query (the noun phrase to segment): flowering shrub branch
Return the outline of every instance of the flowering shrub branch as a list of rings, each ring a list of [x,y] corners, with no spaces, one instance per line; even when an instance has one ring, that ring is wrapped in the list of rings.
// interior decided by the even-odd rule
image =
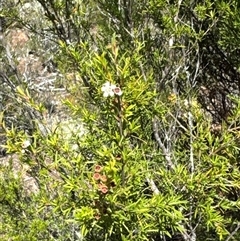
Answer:
[[[122,94],[121,88],[116,86],[115,84],[111,84],[110,82],[105,82],[107,83],[104,83],[101,89],[103,93],[103,96],[106,97],[113,97],[114,95],[121,96]]]

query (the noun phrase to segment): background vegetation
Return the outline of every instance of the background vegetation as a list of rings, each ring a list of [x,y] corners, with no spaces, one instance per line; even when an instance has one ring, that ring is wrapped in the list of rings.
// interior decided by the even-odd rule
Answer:
[[[210,0],[203,1],[123,0],[116,1],[48,0],[16,1],[1,1],[0,29],[1,33],[0,64],[0,132],[1,136],[0,187],[1,224],[0,229],[1,240],[97,240],[140,240],[160,241],[172,240],[195,241],[240,240],[240,207],[239,132],[240,102],[239,97],[240,69],[238,33],[240,29],[240,6],[238,1]]]

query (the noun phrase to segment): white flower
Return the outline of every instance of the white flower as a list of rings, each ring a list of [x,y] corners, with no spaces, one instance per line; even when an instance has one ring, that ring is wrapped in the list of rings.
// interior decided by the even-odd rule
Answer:
[[[121,90],[119,86],[118,88],[115,84],[111,84],[111,83],[107,81],[108,82],[104,83],[101,89],[103,92],[103,96],[106,97],[111,96],[111,97],[115,95],[113,94],[120,95],[118,96],[122,95],[122,91]]]
[[[122,95],[122,91],[120,87],[115,87],[113,91],[116,95],[121,96]]]
[[[103,96],[105,97],[112,96],[110,97],[114,96],[114,92],[113,91],[116,87],[116,86],[107,81],[105,84],[104,83],[101,89],[103,92]]]
[[[30,140],[25,140],[22,144],[22,148],[24,149],[30,146],[31,144]]]

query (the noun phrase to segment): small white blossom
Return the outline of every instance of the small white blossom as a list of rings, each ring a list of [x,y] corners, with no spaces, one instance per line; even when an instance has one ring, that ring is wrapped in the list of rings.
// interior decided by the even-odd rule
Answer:
[[[114,92],[112,91],[117,87],[109,82],[105,82],[107,83],[104,83],[101,89],[103,92],[103,96],[105,97],[112,96],[110,97],[114,96]]]
[[[119,86],[118,88],[115,84],[111,84],[111,83],[107,81],[108,82],[104,83],[101,89],[103,92],[103,96],[106,97],[110,96],[113,97],[114,95],[115,94],[120,96],[121,94],[122,96],[122,92]]]
[[[30,146],[31,144],[30,140],[25,140],[22,144],[22,148],[24,149]]]
[[[115,87],[115,89],[113,91],[116,95],[121,96],[122,95],[122,91],[120,87]]]

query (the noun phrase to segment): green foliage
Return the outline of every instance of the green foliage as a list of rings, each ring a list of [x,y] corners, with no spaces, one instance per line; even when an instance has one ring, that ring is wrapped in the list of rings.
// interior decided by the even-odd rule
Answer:
[[[59,62],[59,68],[67,79],[64,85],[69,92],[63,102],[70,110],[68,118],[50,126],[36,118],[31,120],[33,127],[30,133],[14,125],[10,126],[3,117],[0,124],[7,139],[5,146],[9,154],[15,154],[16,160],[11,159],[0,164],[0,204],[2,209],[0,233],[3,240],[124,240],[165,240],[169,238],[179,236],[185,241],[222,240],[239,239],[239,195],[240,191],[239,154],[239,133],[238,120],[240,116],[240,100],[236,97],[231,97],[231,113],[218,124],[208,107],[204,109],[204,103],[200,103],[204,83],[201,55],[214,39],[209,40],[211,34],[222,33],[222,38],[216,38],[214,43],[226,49],[236,47],[237,43],[231,43],[232,36],[238,24],[237,11],[237,2],[232,1],[229,6],[222,2],[218,4],[213,1],[169,1],[114,1],[47,1],[37,0],[45,14],[44,18],[58,49],[55,60]],[[44,106],[33,98],[34,95],[27,84],[20,83],[13,91],[21,107],[38,113],[44,116],[45,110]],[[26,177],[32,179],[32,189],[26,184]],[[225,24],[233,26],[231,30],[224,28]],[[97,29],[94,37],[91,32],[93,27]],[[22,167],[16,171],[16,161]]]

